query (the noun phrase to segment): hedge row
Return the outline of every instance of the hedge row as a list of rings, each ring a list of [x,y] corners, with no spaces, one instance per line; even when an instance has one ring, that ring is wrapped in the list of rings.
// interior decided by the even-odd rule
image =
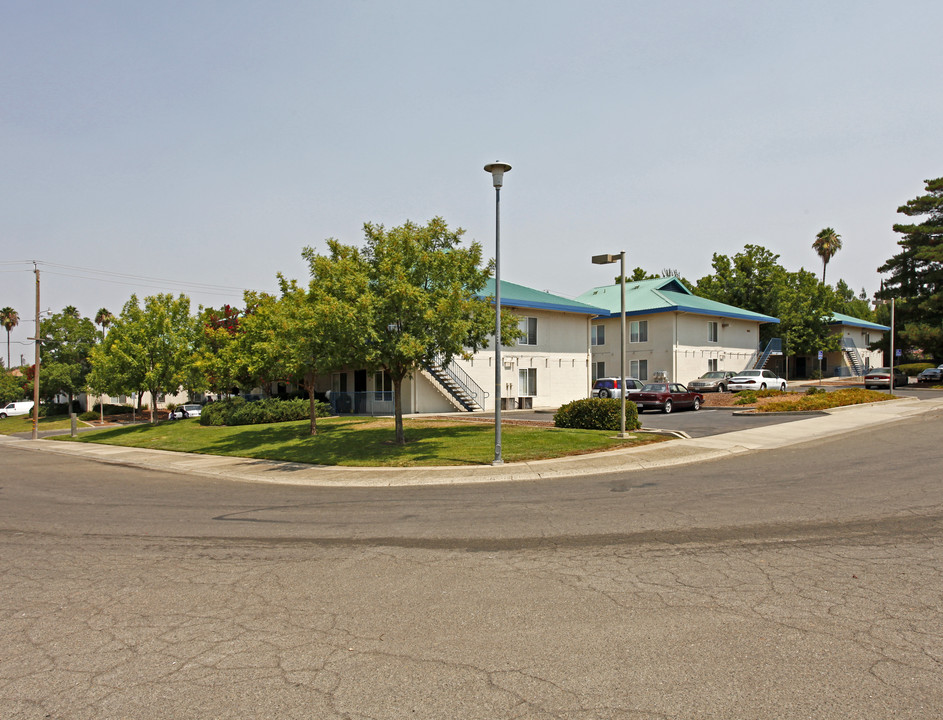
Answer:
[[[284,422],[309,419],[310,415],[310,404],[308,399],[297,399],[285,400],[270,398],[248,403],[240,396],[205,405],[201,411],[200,424],[205,426],[242,425]],[[316,400],[316,416],[324,417],[331,414],[330,406]]]
[[[612,398],[589,398],[570,402],[560,407],[554,416],[554,425],[560,428],[619,431],[620,425],[621,400]],[[637,405],[633,402],[627,400],[626,405],[625,426],[627,430],[637,430],[641,425],[638,418]]]

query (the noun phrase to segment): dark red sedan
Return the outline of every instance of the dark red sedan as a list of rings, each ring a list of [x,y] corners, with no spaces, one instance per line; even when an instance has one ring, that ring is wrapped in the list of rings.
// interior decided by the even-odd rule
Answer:
[[[652,383],[644,386],[640,392],[633,394],[632,400],[637,404],[639,414],[645,410],[658,409],[665,413],[670,413],[676,408],[690,408],[698,411],[703,401],[703,397],[700,393],[689,391],[684,385],[677,383]]]

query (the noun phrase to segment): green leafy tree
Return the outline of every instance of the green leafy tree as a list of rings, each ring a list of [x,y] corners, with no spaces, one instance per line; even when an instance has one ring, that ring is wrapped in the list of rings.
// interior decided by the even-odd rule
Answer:
[[[355,333],[362,342],[350,352],[352,363],[385,370],[393,385],[396,444],[405,444],[402,416],[402,380],[438,357],[449,363],[454,356],[466,356],[487,345],[496,318],[492,303],[480,296],[493,270],[493,263],[483,264],[481,246],[475,242],[466,247],[460,244],[464,230],[450,230],[443,219],[436,217],[423,226],[409,222],[391,229],[369,223],[364,225],[366,244],[361,250],[329,240],[329,256],[317,256],[309,247],[304,252],[311,268],[311,287],[316,303],[355,322]],[[519,338],[518,319],[510,313],[502,313],[502,339],[509,344]],[[342,289],[351,277],[364,286],[356,304]]]
[[[779,256],[760,246],[746,245],[743,251],[732,258],[715,253],[712,262],[715,273],[700,279],[695,290],[698,295],[756,312],[778,317],[780,325],[765,324],[760,326],[760,339],[764,344],[773,337],[781,337],[784,341],[786,354],[804,354],[820,350],[833,349],[837,340],[831,336],[825,319],[832,311],[833,292],[808,271],[789,272],[778,262]]]
[[[151,395],[151,423],[156,422],[156,402],[159,394],[177,392],[191,377],[196,329],[196,321],[190,314],[189,298],[183,295],[175,298],[169,293],[145,297],[143,307],[134,294],[125,305],[120,316],[115,321],[104,343],[98,345],[92,355],[93,371],[88,385],[95,391],[116,394],[131,394],[137,391],[139,400],[143,391],[149,391]]]
[[[0,403],[5,404],[12,401],[20,400],[26,397],[23,386],[23,382],[24,378],[15,376],[10,372],[5,371],[0,373]]]
[[[926,194],[909,201],[898,209],[899,213],[915,218],[926,217],[920,223],[898,223],[893,226],[894,231],[903,236],[898,241],[901,251],[878,268],[879,273],[890,273],[877,297],[887,300],[896,298],[896,323],[903,326],[900,337],[906,350],[922,349],[925,353],[938,358],[943,357],[943,178],[926,181]]]
[[[6,330],[7,338],[7,362],[6,367],[11,369],[10,354],[10,333],[19,323],[19,316],[16,310],[8,306],[0,309],[0,322]]]
[[[258,384],[264,387],[268,384],[261,378],[253,378],[248,371],[248,357],[245,345],[245,329],[243,322],[252,311],[254,293],[246,292],[246,310],[242,311],[227,304],[219,308],[201,308],[197,322],[196,345],[192,376],[189,381],[191,388],[200,388],[223,394],[231,393],[235,389],[250,389]]]
[[[50,399],[59,394],[67,395],[70,409],[75,395],[83,390],[90,367],[89,356],[96,342],[97,334],[93,322],[87,318],[82,318],[74,306],[68,306],[62,311],[41,322],[40,331],[41,342],[40,346],[41,358],[40,389],[45,398]]]
[[[825,274],[828,263],[842,247],[841,237],[831,226],[823,229],[817,234],[812,246],[823,262],[823,270],[822,283],[825,284]]]
[[[369,318],[372,299],[370,295],[366,266],[337,245],[338,252],[328,258],[305,251],[313,278],[308,289],[279,275],[281,293],[280,297],[264,294],[255,297],[254,310],[244,321],[245,333],[244,344],[247,368],[252,375],[299,383],[309,394],[310,435],[317,435],[317,408],[316,397],[318,377],[342,368],[347,364],[369,355],[369,333],[363,332],[364,318]]]
[[[784,341],[784,352],[789,355],[806,355],[815,353],[819,350],[830,351],[840,349],[841,336],[832,333],[827,320],[833,310],[834,293],[829,287],[820,282],[814,273],[800,268],[798,272],[787,272],[776,288],[775,295],[774,315],[780,319],[778,331]]]
[[[713,274],[701,278],[694,289],[696,294],[713,300],[756,312],[779,317],[776,313],[782,288],[785,284],[787,271],[778,262],[779,256],[761,246],[747,244],[743,251],[731,257],[715,253],[712,258]],[[765,342],[778,333],[779,328],[765,324],[760,327],[761,341]]]

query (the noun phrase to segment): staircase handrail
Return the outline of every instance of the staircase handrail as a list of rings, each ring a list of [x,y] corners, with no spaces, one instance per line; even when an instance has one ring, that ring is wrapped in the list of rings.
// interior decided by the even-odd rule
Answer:
[[[772,338],[768,343],[766,348],[753,367],[755,369],[760,369],[764,367],[767,361],[772,354],[782,354],[782,342],[781,338]]]
[[[445,363],[445,357],[437,354],[429,365],[433,365],[455,382],[480,408],[484,408],[484,400],[491,396],[479,385],[461,368],[453,362]]]
[[[862,375],[864,368],[864,363],[859,353],[853,338],[849,337],[842,337],[842,349],[847,353],[853,364],[856,375]]]

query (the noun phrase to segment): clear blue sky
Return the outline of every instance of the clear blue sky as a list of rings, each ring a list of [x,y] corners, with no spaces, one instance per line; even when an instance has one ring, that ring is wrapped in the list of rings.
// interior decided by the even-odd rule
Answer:
[[[359,245],[365,220],[391,225],[440,215],[494,252],[494,191],[482,165],[498,158],[512,164],[502,195],[502,274],[505,279],[572,297],[612,279],[615,269],[590,265],[591,254],[627,250],[630,267],[674,268],[693,281],[710,272],[711,253],[733,254],[752,242],[777,252],[786,268],[822,271],[811,244],[817,231],[831,225],[843,236],[844,248],[829,265],[828,277],[874,293],[880,283],[876,268],[896,251],[896,207],[923,191],[923,180],[943,175],[943,56],[939,42],[943,3],[934,2],[485,2],[74,2],[6,2],[0,11],[0,306],[12,305],[21,315],[13,353],[30,356],[34,289],[31,266],[10,261],[41,261],[44,310],[73,304],[90,317],[102,305],[117,313],[132,292],[185,291],[196,304],[240,304],[240,287],[275,291],[275,273],[305,279],[301,249],[333,237]],[[135,281],[130,275],[176,282]]]

